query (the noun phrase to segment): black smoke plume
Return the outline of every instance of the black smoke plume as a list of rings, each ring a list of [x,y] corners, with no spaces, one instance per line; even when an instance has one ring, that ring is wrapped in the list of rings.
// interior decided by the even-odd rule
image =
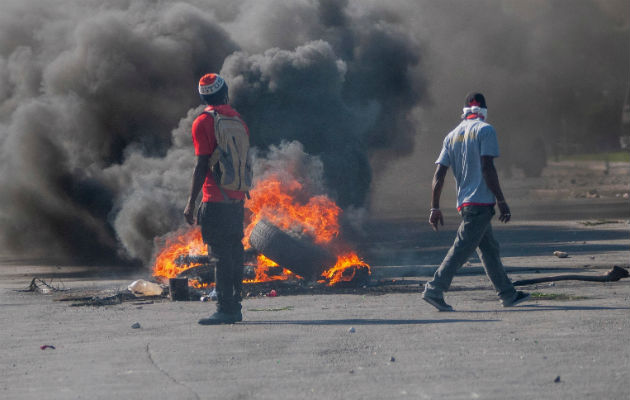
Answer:
[[[541,137],[545,148],[571,143],[585,148],[614,146],[618,115],[623,99],[629,61],[629,19],[625,0],[506,1],[482,0],[471,3],[451,0],[383,2],[360,0],[269,0],[153,2],[148,0],[74,1],[5,0],[0,15],[0,250],[6,255],[60,257],[72,261],[103,263],[151,259],[154,239],[180,227],[194,159],[189,126],[200,111],[196,83],[205,72],[220,71],[228,80],[232,102],[248,123],[261,155],[284,140],[301,142],[305,152],[322,161],[325,190],[343,207],[369,207],[369,195],[376,190],[403,197],[408,189],[392,181],[374,189],[371,179],[405,156],[426,157],[429,170],[443,135],[457,120],[465,92],[481,89],[487,96],[490,112],[501,137],[504,156],[529,146],[528,137]],[[421,171],[411,169],[398,178],[411,182]]]
[[[201,72],[220,69],[223,59],[237,48],[210,12],[189,5],[155,6],[150,2],[120,1],[107,8],[96,1],[81,3],[52,1],[48,2],[4,2],[0,23],[0,132],[1,150],[0,247],[9,252],[33,256],[55,256],[77,261],[114,261],[143,255],[134,248],[136,237],[120,227],[121,215],[128,216],[128,224],[137,224],[130,229],[143,234],[143,248],[156,232],[165,231],[163,209],[155,204],[165,200],[158,195],[139,194],[137,190],[160,191],[142,174],[174,145],[170,131],[198,100],[193,89]],[[147,221],[128,210],[153,207],[152,221]],[[147,201],[141,206],[132,202],[136,197]]]

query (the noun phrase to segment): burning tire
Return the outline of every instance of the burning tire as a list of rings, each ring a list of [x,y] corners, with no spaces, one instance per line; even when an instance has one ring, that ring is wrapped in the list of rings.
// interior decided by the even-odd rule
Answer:
[[[261,220],[253,229],[249,238],[251,246],[270,259],[283,267],[308,280],[316,279],[327,269],[335,265],[336,261],[336,257],[323,248],[304,239],[300,239],[290,235],[269,222],[265,220]]]

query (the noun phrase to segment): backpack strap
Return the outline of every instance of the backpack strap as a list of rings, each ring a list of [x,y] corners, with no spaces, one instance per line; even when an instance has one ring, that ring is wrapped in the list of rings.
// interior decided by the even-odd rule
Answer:
[[[214,122],[215,134],[215,139],[217,143],[216,148],[210,156],[208,164],[211,169],[218,163],[220,156],[220,150],[218,145],[218,141],[216,137],[216,132],[217,120],[220,114],[214,110],[207,110],[209,111],[204,110],[201,114],[205,113],[213,117]],[[221,193],[223,197],[224,202],[229,203],[237,202],[228,196],[224,189],[217,183],[216,187],[217,186]]]
[[[215,141],[217,141],[217,145],[215,149],[211,155],[210,154],[209,163],[209,167],[211,168],[218,162],[220,155],[219,147],[218,146],[218,142],[216,139],[216,124],[219,114],[214,110],[212,110],[206,111],[201,112],[209,115],[213,117],[215,130]],[[225,198],[225,193],[224,196]]]

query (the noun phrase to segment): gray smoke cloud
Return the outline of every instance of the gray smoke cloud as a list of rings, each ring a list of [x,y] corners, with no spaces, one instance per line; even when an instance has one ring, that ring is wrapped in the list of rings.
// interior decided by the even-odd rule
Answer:
[[[114,261],[146,254],[136,248],[138,234],[151,243],[153,233],[166,231],[163,201],[175,199],[155,194],[151,174],[169,168],[161,165],[148,173],[152,166],[169,160],[156,161],[155,157],[164,157],[178,142],[171,137],[171,130],[198,100],[193,88],[202,72],[220,69],[223,59],[237,48],[210,12],[183,3],[155,6],[153,2],[121,1],[102,7],[99,2],[86,2],[81,5],[61,1],[46,2],[4,2],[0,26],[0,103],[2,152],[0,157],[2,194],[0,198],[1,247],[15,253],[36,256],[54,255],[80,261]],[[153,221],[147,223],[143,207],[154,208]],[[145,201],[142,207],[135,200]]]
[[[270,0],[153,2],[148,0],[86,1],[55,0],[47,1],[3,1],[0,28],[0,251],[4,254],[59,257],[84,262],[150,260],[154,239],[180,227],[194,161],[189,127],[200,111],[196,83],[205,72],[220,71],[228,80],[232,102],[246,120],[262,157],[274,157],[268,146],[279,146],[282,141],[298,141],[306,154],[322,161],[323,189],[345,209],[368,207],[370,192],[376,190],[398,196],[400,185],[393,181],[374,188],[371,181],[404,157],[433,158],[444,134],[457,120],[465,92],[474,89],[486,92],[492,121],[500,132],[504,157],[531,144],[530,137],[540,137],[546,149],[567,141],[582,146],[613,146],[627,73],[629,21],[625,1],[475,1],[473,13],[459,1],[399,1],[388,4],[364,0]],[[409,169],[396,179],[413,183],[419,169]]]
[[[499,133],[502,152],[501,163],[524,165],[527,158],[544,148],[550,153],[573,151],[604,150],[618,148],[621,109],[629,78],[630,56],[630,9],[624,0],[540,1],[526,2],[481,0],[474,3],[475,15],[458,1],[448,0],[442,2],[427,2],[423,8],[407,7],[403,14],[417,22],[410,26],[414,36],[427,38],[424,42],[425,73],[431,77],[429,90],[431,106],[423,110],[423,116],[440,134],[424,137],[430,142],[434,157],[443,135],[456,122],[466,91],[477,90],[484,92],[488,101],[489,118]]]
[[[327,188],[324,181],[324,166],[320,158],[309,154],[305,152],[302,143],[295,141],[283,141],[278,145],[271,145],[265,152],[254,151],[252,155],[254,178],[254,183],[268,179],[275,179],[286,184],[296,181],[300,184],[303,197],[298,201],[307,202],[310,197],[328,194]]]

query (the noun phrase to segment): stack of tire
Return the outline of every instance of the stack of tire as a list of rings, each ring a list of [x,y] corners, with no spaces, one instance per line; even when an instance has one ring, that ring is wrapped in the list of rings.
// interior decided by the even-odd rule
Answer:
[[[324,271],[334,266],[336,262],[336,257],[326,249],[305,238],[300,238],[292,235],[282,230],[276,226],[265,220],[260,220],[251,232],[249,240],[252,247],[262,254],[282,267],[287,269],[306,280],[310,281],[317,280]]]

